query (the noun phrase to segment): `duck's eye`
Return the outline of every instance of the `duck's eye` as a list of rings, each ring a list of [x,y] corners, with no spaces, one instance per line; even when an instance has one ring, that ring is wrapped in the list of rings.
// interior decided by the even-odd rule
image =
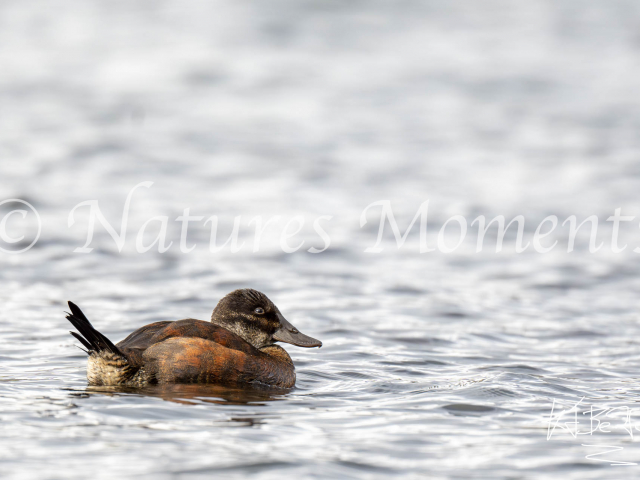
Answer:
[[[254,311],[254,313],[260,315],[264,314],[264,309],[260,307],[257,307]]]

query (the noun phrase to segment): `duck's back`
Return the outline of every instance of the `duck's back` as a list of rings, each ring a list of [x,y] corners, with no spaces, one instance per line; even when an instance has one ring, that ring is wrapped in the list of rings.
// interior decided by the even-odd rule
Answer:
[[[173,337],[190,338],[199,338],[211,341],[226,348],[243,352],[250,355],[259,355],[260,351],[234,333],[210,322],[193,319],[186,319],[177,321],[163,321],[149,324],[136,330],[116,345],[127,357],[132,366],[140,367],[144,364],[143,353],[152,346]]]

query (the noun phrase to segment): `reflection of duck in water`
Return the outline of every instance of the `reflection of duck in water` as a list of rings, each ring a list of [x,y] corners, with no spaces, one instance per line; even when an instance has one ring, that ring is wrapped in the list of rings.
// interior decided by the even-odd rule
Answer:
[[[284,342],[303,347],[320,347],[322,342],[301,333],[282,316],[278,309],[264,294],[252,289],[242,289],[230,293],[219,302],[212,314],[211,322],[192,319],[156,322],[138,329],[116,345],[95,329],[77,306],[69,301],[71,313],[66,317],[80,333],[71,332],[86,348],[89,355],[87,377],[90,385],[117,385],[138,387],[158,383],[208,383],[230,385],[258,383],[287,388],[295,385],[294,365],[286,351],[274,342]]]
[[[263,405],[269,402],[283,400],[291,389],[254,384],[250,386],[234,387],[212,384],[158,384],[140,387],[118,386],[89,386],[81,391],[75,391],[69,395],[76,397],[86,398],[92,395],[102,395],[111,396],[132,395],[144,397],[153,397],[172,402],[189,405],[208,404],[231,405]],[[255,419],[253,423],[259,423]]]

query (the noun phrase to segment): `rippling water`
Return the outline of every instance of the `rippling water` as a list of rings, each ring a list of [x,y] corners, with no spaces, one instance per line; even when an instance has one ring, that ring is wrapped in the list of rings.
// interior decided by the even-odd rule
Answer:
[[[638,213],[640,125],[640,9],[636,1],[602,2],[367,2],[66,2],[62,4],[4,1],[0,12],[0,199],[21,198],[33,204],[42,218],[42,236],[34,248],[21,255],[0,255],[0,474],[7,478],[194,478],[205,477],[414,478],[616,478],[637,476],[639,465],[611,466],[617,462],[640,463],[640,412],[609,414],[607,432],[571,436],[570,415],[549,431],[550,409],[579,402],[580,432],[590,428],[589,408],[633,407],[638,403],[639,261],[631,249],[640,245],[636,222],[627,230],[627,251],[589,253],[584,240],[570,254],[559,248],[547,254],[484,251],[475,255],[473,238],[452,254],[419,253],[417,229],[401,250],[390,237],[382,254],[363,253],[376,240],[377,222],[360,227],[360,213],[372,202],[389,199],[404,230],[422,202],[429,200],[430,242],[435,242],[438,227],[451,215],[525,215],[529,236],[544,216],[599,215],[604,242],[612,229],[604,220],[621,206],[627,215]],[[190,385],[127,390],[86,387],[86,356],[76,348],[63,315],[66,299],[78,303],[97,327],[116,342],[146,322],[187,317],[207,319],[220,296],[242,286],[263,290],[301,331],[324,341],[322,350],[288,347],[299,377],[292,391],[242,390]],[[123,252],[99,225],[88,253],[73,253],[87,238],[87,210],[77,209],[76,223],[68,228],[68,214],[80,201],[97,200],[106,218],[118,229],[127,192],[144,180],[154,184],[135,193]],[[228,238],[238,216],[241,251],[208,251],[211,225],[195,224],[188,235],[196,248],[187,254],[179,250],[180,224],[174,221],[188,206],[193,216],[219,216],[219,241]],[[134,237],[147,219],[168,215],[169,251],[136,253]],[[279,236],[286,221],[302,217],[304,248],[292,255],[281,252]],[[281,216],[257,253],[252,250],[255,227],[247,222],[257,216]],[[325,224],[332,246],[320,255],[305,252],[309,246],[323,247],[311,224],[320,216],[333,216]]]

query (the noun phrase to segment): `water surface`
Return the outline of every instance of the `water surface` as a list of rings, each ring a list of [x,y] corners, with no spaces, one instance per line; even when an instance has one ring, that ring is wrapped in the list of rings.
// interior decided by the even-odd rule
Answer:
[[[610,242],[611,225],[604,220],[619,206],[631,216],[638,211],[640,126],[638,3],[623,0],[600,3],[577,1],[543,2],[334,2],[64,2],[53,9],[49,3],[2,2],[0,23],[0,198],[22,198],[34,204],[43,219],[43,234],[35,247],[22,255],[0,255],[0,471],[5,478],[35,479],[116,478],[395,478],[617,478],[636,475],[639,466],[611,466],[612,462],[640,462],[640,415],[631,416],[631,436],[619,411],[609,431],[574,437],[559,428],[547,439],[552,404],[582,402],[580,413],[595,407],[634,407],[640,399],[638,384],[640,292],[637,221],[627,227],[627,251],[590,253],[584,240],[569,254],[564,246],[547,254],[515,253],[510,235],[503,252],[476,253],[473,237],[454,253],[419,253],[417,229],[399,251],[390,235],[381,254],[363,253],[376,240],[377,222],[360,227],[360,214],[372,201],[391,200],[399,224],[406,228],[420,204],[428,199],[431,247],[443,222],[451,215],[525,215],[527,236],[546,215],[600,216],[600,240]],[[86,357],[76,346],[63,313],[67,299],[78,303],[97,328],[116,342],[145,323],[189,317],[208,319],[219,297],[244,286],[263,290],[299,330],[324,341],[321,350],[287,347],[297,367],[298,383],[291,391],[241,390],[209,386],[159,386],[137,390],[88,387],[85,379]],[[80,202],[97,199],[106,218],[118,228],[127,192],[144,180],[154,184],[135,193],[125,245],[121,253],[103,227],[96,228],[91,254],[74,253],[86,240],[87,210],[78,209],[75,224],[68,228],[68,213]],[[180,224],[174,221],[187,207],[198,216],[219,215],[219,240],[227,239],[239,215],[242,250],[209,252],[210,225],[194,224],[188,239],[198,246],[187,254],[179,250]],[[168,236],[175,244],[166,252],[135,253],[136,234],[147,219],[159,215],[169,216]],[[288,255],[279,246],[283,224],[302,215],[304,248]],[[258,251],[253,252],[254,227],[247,223],[258,215],[283,217]],[[318,216],[333,216],[325,225],[332,246],[320,255],[305,251],[323,244],[311,225]],[[624,447],[604,457],[586,457],[600,449],[582,444]]]

